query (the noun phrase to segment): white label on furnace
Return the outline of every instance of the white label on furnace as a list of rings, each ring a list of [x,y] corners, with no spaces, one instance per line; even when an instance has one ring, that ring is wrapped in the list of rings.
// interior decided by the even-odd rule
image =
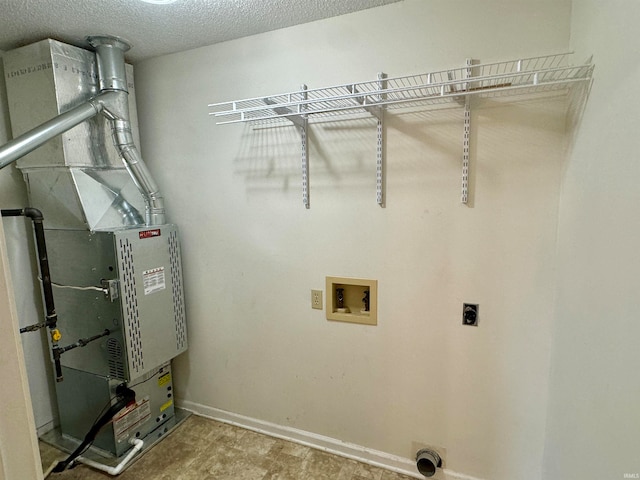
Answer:
[[[117,442],[120,443],[125,440],[136,430],[140,428],[140,426],[149,420],[151,416],[151,411],[150,407],[149,396],[145,396],[144,398],[120,411],[117,415],[113,417],[113,424],[115,437]]]
[[[147,295],[166,289],[165,275],[164,271],[164,267],[159,267],[149,270],[143,271],[143,276],[144,294]]]

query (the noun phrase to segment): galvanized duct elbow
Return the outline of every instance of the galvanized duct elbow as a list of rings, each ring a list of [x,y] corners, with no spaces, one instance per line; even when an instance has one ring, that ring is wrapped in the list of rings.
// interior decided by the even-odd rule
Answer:
[[[102,107],[102,113],[111,121],[113,141],[137,187],[141,192],[145,200],[147,225],[159,225],[165,223],[165,212],[163,198],[136,146],[133,139],[129,118],[129,111],[127,98],[128,92],[126,80],[124,54],[130,47],[128,43],[116,37],[106,36],[93,36],[86,38],[95,49],[99,76],[101,94],[98,98]]]

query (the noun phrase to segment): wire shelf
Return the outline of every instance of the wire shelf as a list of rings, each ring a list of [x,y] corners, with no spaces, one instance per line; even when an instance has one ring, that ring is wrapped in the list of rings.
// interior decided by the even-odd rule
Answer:
[[[380,78],[376,80],[314,89],[306,89],[265,97],[259,97],[227,102],[209,104],[210,114],[220,119],[217,124],[245,122],[258,123],[282,120],[310,119],[314,117],[341,114],[374,113],[376,109],[393,108],[435,107],[464,105],[465,97],[470,96],[485,98],[567,91],[572,84],[590,81],[594,66],[590,63],[575,65],[569,64],[570,52],[501,62],[474,65],[428,73],[391,78]]]
[[[299,129],[301,137],[302,196],[305,207],[309,209],[309,158],[307,133],[309,121],[322,119],[326,121],[349,120],[354,116],[368,115],[377,119],[376,173],[376,201],[381,206],[385,205],[384,111],[394,109],[406,113],[421,109],[464,108],[461,203],[468,204],[469,148],[471,125],[471,98],[531,97],[567,94],[572,85],[585,84],[591,80],[594,67],[590,62],[575,66],[569,63],[570,52],[501,62],[474,65],[468,58],[464,67],[416,75],[389,78],[380,73],[377,80],[310,89],[303,85],[300,90],[271,96],[209,104],[209,114],[218,118],[217,124],[247,122],[265,129],[284,124],[293,124]]]

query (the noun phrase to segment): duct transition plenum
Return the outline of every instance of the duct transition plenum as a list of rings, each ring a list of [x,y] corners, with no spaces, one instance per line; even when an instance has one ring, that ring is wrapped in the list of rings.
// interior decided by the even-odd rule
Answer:
[[[49,229],[69,229],[108,230],[144,224],[145,208],[144,199],[113,144],[109,122],[103,115],[97,115],[44,144],[18,161],[17,165],[23,174],[28,187],[30,202],[42,210]],[[87,101],[99,93],[98,75],[94,53],[83,49],[49,39],[5,53],[4,65],[12,129],[15,137],[62,113]],[[133,68],[128,64],[126,68],[130,118],[132,132],[137,143],[138,137]]]

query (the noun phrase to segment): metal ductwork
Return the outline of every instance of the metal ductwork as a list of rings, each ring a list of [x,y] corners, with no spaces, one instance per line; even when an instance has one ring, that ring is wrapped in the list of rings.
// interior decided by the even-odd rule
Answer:
[[[100,114],[110,122],[113,143],[134,184],[141,193],[145,206],[144,224],[149,225],[165,224],[164,202],[158,188],[140,154],[133,137],[129,105],[129,95],[124,54],[131,46],[121,38],[106,36],[92,36],[87,39],[95,51],[95,62],[89,52],[49,40],[8,53],[8,65],[15,64],[8,71],[7,88],[32,89],[21,81],[16,88],[12,86],[11,79],[50,69],[54,71],[54,78],[80,74],[76,83],[77,90],[65,92],[58,89],[58,83],[54,81],[55,96],[61,113],[0,147],[0,169],[32,152],[51,140]],[[32,194],[48,196],[54,191],[55,202],[79,203],[80,217],[90,230],[141,224],[141,216],[136,214],[135,202],[128,201],[121,175],[114,173],[118,166],[109,161],[108,154],[95,147],[104,146],[104,142],[95,140],[101,129],[90,124],[88,135],[80,135],[92,153],[77,165],[74,159],[57,162],[48,158],[43,161],[32,158],[18,164],[24,174]],[[96,76],[99,81],[99,91],[79,105],[68,106],[67,100],[77,101],[78,91],[90,94],[95,87]],[[78,226],[65,224],[70,219],[61,219],[56,213],[52,216],[45,213],[60,228]],[[121,226],[112,218],[103,219],[108,209],[120,212]],[[72,136],[63,139],[57,150],[69,150],[77,147],[66,147],[65,140],[77,140]],[[33,64],[33,53],[40,54],[42,63]],[[103,201],[96,205],[94,188]],[[19,99],[21,94],[13,95],[9,90],[9,99]],[[28,112],[27,122],[33,122],[33,112]],[[60,170],[63,165],[69,168],[65,173]],[[62,181],[61,176],[67,176],[67,181]],[[41,168],[50,168],[46,173]]]
[[[117,37],[93,36],[87,39],[94,52],[49,39],[5,53],[3,59],[11,124],[15,139],[0,147],[0,169],[15,162],[25,178],[30,205],[43,213],[38,217],[46,234],[49,274],[41,268],[41,278],[52,296],[45,323],[33,324],[33,329],[50,326],[50,344],[56,369],[56,392],[60,427],[42,438],[70,452],[80,451],[88,441],[103,451],[121,459],[137,441],[145,439],[145,448],[164,436],[177,422],[173,400],[171,360],[187,349],[187,340],[180,243],[177,226],[165,223],[164,200],[137,148],[137,118],[132,68],[123,58],[130,45]],[[135,402],[113,416],[99,432],[95,428],[96,415],[123,389],[135,392]],[[2,209],[3,216],[15,216],[34,209]],[[66,468],[74,462],[71,458],[59,467]]]
[[[95,48],[101,95],[96,98],[102,106],[102,113],[110,120],[112,127],[113,141],[135,182],[145,199],[146,209],[146,225],[160,225],[165,223],[165,213],[163,200],[158,188],[140,154],[133,139],[129,117],[128,93],[125,68],[124,53],[130,48],[129,44],[119,38],[106,36],[93,36],[88,38],[89,43]]]

